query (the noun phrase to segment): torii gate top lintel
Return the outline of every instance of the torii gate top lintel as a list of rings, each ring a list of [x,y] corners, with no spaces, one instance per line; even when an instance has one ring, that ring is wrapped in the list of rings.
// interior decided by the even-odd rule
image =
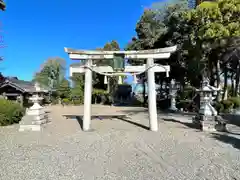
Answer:
[[[162,48],[156,49],[145,50],[133,51],[117,51],[91,50],[79,50],[68,48],[65,47],[64,49],[66,53],[68,53],[71,59],[95,59],[104,59],[102,58],[108,59],[112,59],[115,53],[116,54],[124,54],[125,56],[125,58],[138,58],[142,59],[146,58],[146,59],[150,57],[155,58],[169,58],[170,54],[176,51],[177,47],[178,46],[173,46],[171,47]]]

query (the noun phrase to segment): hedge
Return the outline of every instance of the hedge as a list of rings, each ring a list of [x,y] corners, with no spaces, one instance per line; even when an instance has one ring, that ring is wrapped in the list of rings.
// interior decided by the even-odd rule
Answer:
[[[232,109],[238,109],[240,106],[240,97],[232,97],[226,100],[224,100],[216,104],[215,106],[218,112],[228,113],[231,112]]]
[[[25,110],[19,103],[3,99],[0,99],[0,126],[4,126],[9,125],[16,123],[19,123],[24,115],[25,111]]]

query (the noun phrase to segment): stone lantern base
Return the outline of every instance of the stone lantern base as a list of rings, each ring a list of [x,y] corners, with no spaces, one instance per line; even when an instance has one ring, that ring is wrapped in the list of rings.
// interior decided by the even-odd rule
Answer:
[[[226,131],[226,122],[219,116],[211,116],[201,115],[197,115],[192,119],[194,124],[198,126],[202,131],[211,132],[222,131]]]
[[[26,109],[26,114],[20,122],[19,125],[20,123],[19,131],[31,130],[32,131],[41,131],[42,127],[42,125],[46,124],[48,119],[47,113],[43,110],[45,109],[37,103],[33,103],[35,104],[27,110]]]
[[[194,117],[193,118],[193,123],[200,127],[202,131],[212,132],[216,132],[217,131],[216,128],[216,124],[215,117],[213,116],[197,115]]]

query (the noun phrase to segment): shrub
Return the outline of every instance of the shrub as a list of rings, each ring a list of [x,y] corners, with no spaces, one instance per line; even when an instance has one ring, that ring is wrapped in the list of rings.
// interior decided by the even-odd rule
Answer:
[[[71,100],[67,98],[63,98],[62,100],[62,104],[63,102],[66,106],[67,105],[71,104]]]
[[[215,107],[218,113],[223,112],[224,112],[224,106],[222,102],[217,102],[215,105]]]
[[[21,107],[21,105],[15,102],[3,99],[0,99],[0,126],[4,126],[12,124],[17,123],[21,120],[23,116],[25,111],[23,107]]]
[[[240,98],[238,97],[232,97],[226,100],[224,100],[218,103],[216,103],[215,107],[218,112],[220,112],[229,113],[232,109],[236,109],[240,107]]]
[[[231,101],[233,104],[233,108],[235,109],[240,107],[240,98],[238,97],[232,97],[227,100]]]
[[[177,104],[176,102],[176,107],[179,109],[184,109],[185,110],[189,104],[189,101],[187,100],[180,100]],[[169,106],[171,102],[170,101],[169,99],[169,105],[167,106]]]
[[[107,91],[100,89],[95,89],[94,87],[92,95],[93,94],[94,95],[98,95],[99,96],[108,94]]]
[[[232,109],[234,105],[232,101],[230,100],[224,100],[222,101],[224,108],[224,110],[228,111],[228,110]]]
[[[215,106],[217,111],[220,112],[229,113],[231,110],[232,108],[233,110],[234,104],[231,100],[227,99],[229,100],[224,100],[216,104],[216,106]]]
[[[107,104],[109,100],[109,95],[107,91],[100,89],[93,89],[92,98],[94,103],[98,103],[100,100],[100,103],[105,104]]]
[[[176,107],[179,109],[183,109],[184,111],[193,112],[197,112],[199,111],[199,107],[198,106],[195,102],[196,101],[190,100],[180,100],[180,101],[176,103]],[[170,100],[169,103],[170,105]]]
[[[83,103],[83,99],[73,99],[73,101],[72,101],[74,105],[82,105]]]
[[[187,99],[192,100],[193,96],[194,98],[195,92],[195,88],[191,86],[186,86],[184,89],[179,92],[178,93],[177,99],[180,101],[185,100],[189,100]]]
[[[52,97],[51,100],[51,104],[55,105],[59,104],[59,99],[55,98]]]

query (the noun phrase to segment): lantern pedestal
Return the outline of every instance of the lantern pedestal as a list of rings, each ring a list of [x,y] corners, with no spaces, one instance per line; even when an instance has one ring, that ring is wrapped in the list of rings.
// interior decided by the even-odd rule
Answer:
[[[199,127],[202,131],[212,132],[216,132],[217,131],[216,127],[217,123],[215,120],[216,120],[215,116],[198,115],[197,115],[194,117],[193,118],[193,123]]]

